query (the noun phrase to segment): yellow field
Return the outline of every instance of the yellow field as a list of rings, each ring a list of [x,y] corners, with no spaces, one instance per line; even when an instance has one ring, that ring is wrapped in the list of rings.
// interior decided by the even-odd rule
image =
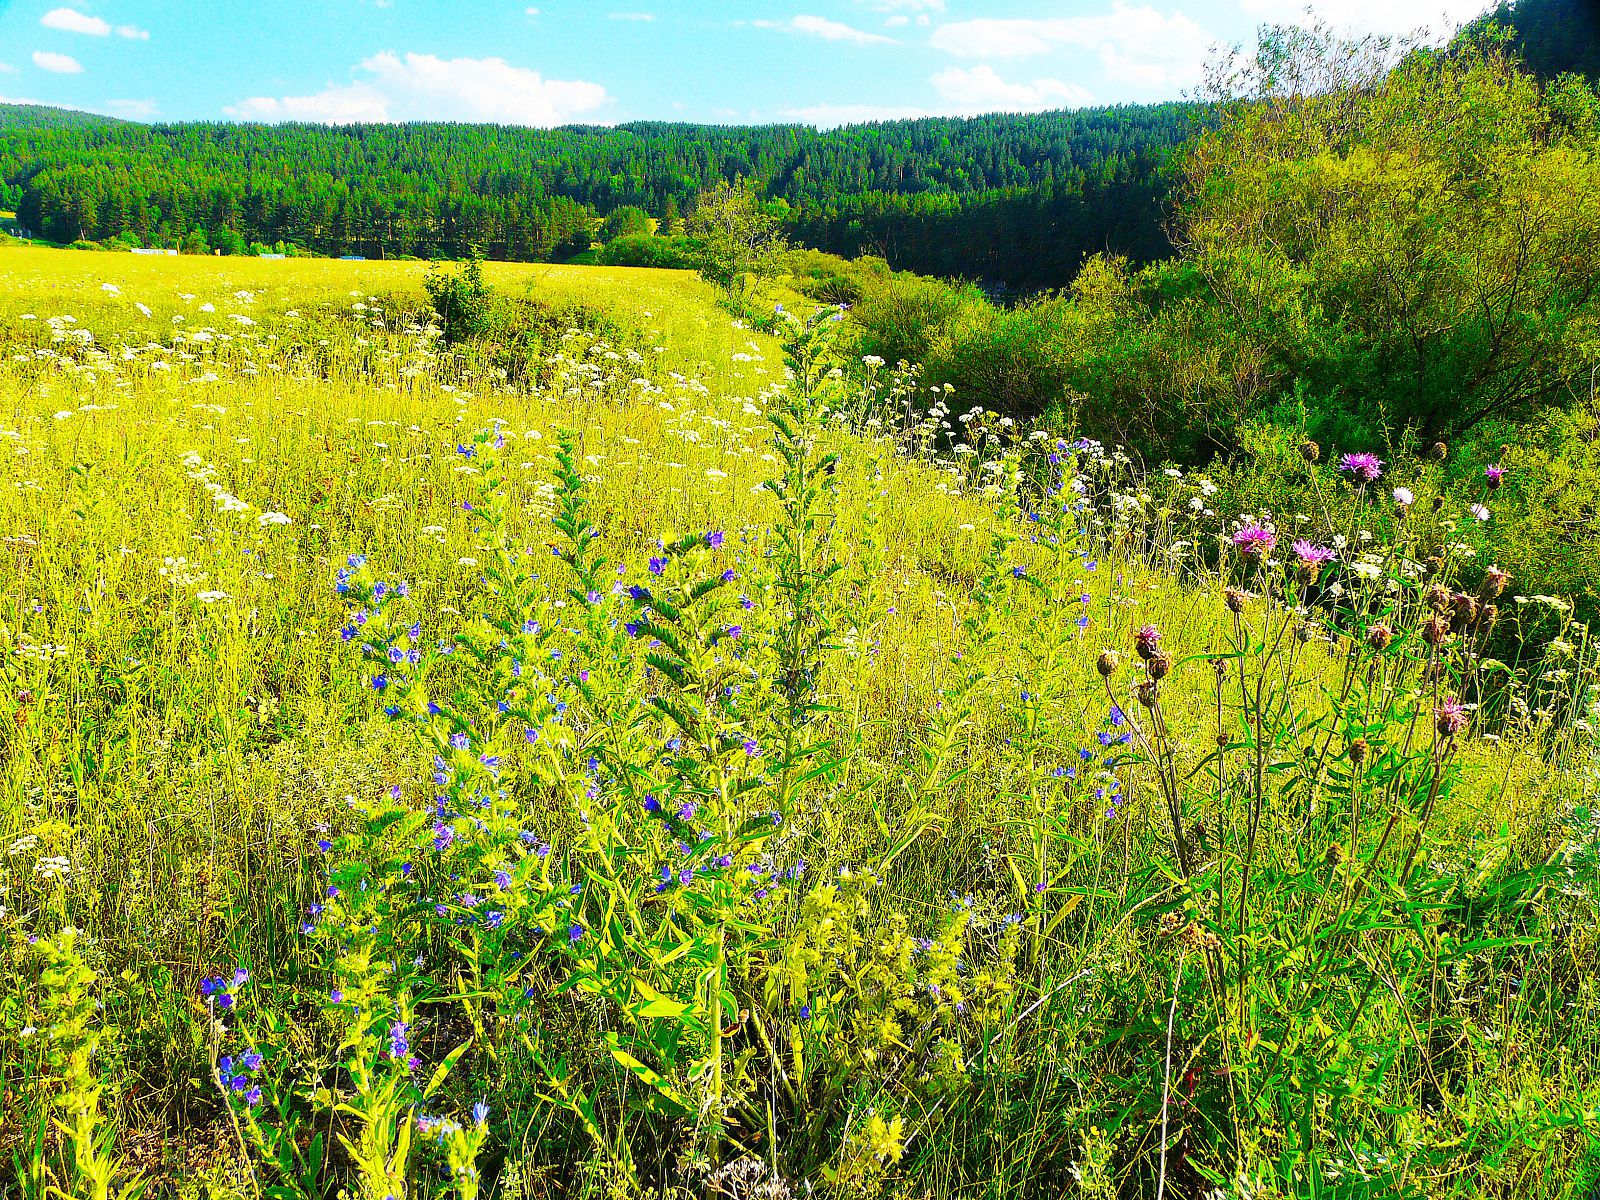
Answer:
[[[426,329],[422,263],[167,258],[0,246],[0,810],[4,1100],[0,1147],[29,1195],[87,1185],[79,1126],[117,1129],[115,1178],[143,1169],[159,1194],[245,1196],[281,1182],[248,1113],[216,1089],[217,1052],[244,1031],[279,1053],[283,1127],[347,1134],[321,1184],[375,1197],[466,1153],[443,1132],[378,1170],[367,1140],[487,1096],[494,1108],[477,1161],[502,1195],[706,1194],[713,1169],[748,1159],[771,1179],[836,1195],[1155,1195],[1291,1196],[1366,1177],[1377,1195],[1576,1197],[1600,1130],[1594,876],[1593,649],[1578,629],[1514,688],[1483,681],[1470,629],[1428,658],[1420,596],[1395,586],[1396,647],[1372,653],[1327,610],[1294,611],[1298,585],[1223,563],[1252,592],[1236,622],[1187,516],[1201,480],[1142,480],[1074,453],[1099,509],[1065,509],[1051,445],[982,417],[973,455],[924,434],[817,413],[806,477],[822,499],[804,553],[838,560],[815,603],[830,633],[813,716],[787,734],[835,766],[784,791],[784,833],[748,852],[770,867],[806,860],[754,924],[626,881],[670,843],[588,753],[656,772],[668,719],[638,704],[668,686],[620,634],[629,586],[667,587],[647,561],[687,534],[705,541],[671,562],[734,574],[683,690],[735,739],[706,756],[730,829],[749,816],[735,783],[775,787],[783,649],[796,629],[779,502],[760,486],[786,469],[768,417],[786,403],[780,340],[739,326],[688,273],[489,263],[494,288],[558,315],[536,343],[446,349]],[[340,642],[354,600],[333,590],[350,554],[377,578],[409,581],[418,643],[447,639],[506,598],[483,577],[495,562],[530,562],[529,602],[600,699],[572,700],[570,755],[495,741],[509,799],[554,847],[544,887],[577,882],[573,938],[490,996],[490,968],[450,957],[481,935],[445,928],[404,996],[378,972],[365,982],[403,1014],[426,1063],[471,1040],[442,1093],[383,1109],[357,1058],[389,1035],[339,1026],[326,995],[344,976],[294,931],[337,876],[318,841],[377,865],[384,842],[362,815],[393,787],[426,809],[432,745],[384,718],[366,666]],[[638,949],[627,970],[663,1005],[643,1018],[605,989],[608,949],[577,959],[606,926],[582,905],[604,882],[640,929],[692,931],[727,997]],[[572,430],[612,591],[592,595],[593,628],[551,553],[561,430]],[[248,963],[254,1008],[220,1033],[200,979]],[[1175,660],[1155,708],[1136,699],[1134,631],[1150,624]],[[1436,659],[1486,704],[1461,738],[1434,729],[1448,685],[1423,672]],[[28,937],[60,947],[62,928],[77,928],[85,983],[45,974]],[[511,649],[466,673],[436,668],[461,697],[509,671]],[[483,430],[502,437],[500,499],[486,501]],[[657,1081],[643,1085],[599,1033],[621,1029]],[[819,394],[841,407],[857,385],[822,380]],[[1105,647],[1122,655],[1108,683],[1094,665]],[[525,984],[537,1015],[509,1016]]]

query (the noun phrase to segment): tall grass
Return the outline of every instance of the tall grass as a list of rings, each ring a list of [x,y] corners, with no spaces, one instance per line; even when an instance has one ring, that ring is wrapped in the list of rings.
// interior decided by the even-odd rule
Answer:
[[[697,282],[669,272],[485,267],[521,323],[452,347],[430,325],[421,264],[165,261],[0,250],[4,684],[3,1151],[22,1195],[510,1196],[1582,1196],[1597,1174],[1595,646],[1554,597],[1525,597],[1477,557],[1480,520],[1434,501],[1426,478],[1363,481],[1323,465],[1303,514],[1213,513],[1206,478],[1138,475],[1116,450],[1028,432],[873,363],[840,362],[832,314],[775,317],[776,337],[736,326]],[[1516,669],[1488,656],[1493,631],[1536,609],[1561,635]]]

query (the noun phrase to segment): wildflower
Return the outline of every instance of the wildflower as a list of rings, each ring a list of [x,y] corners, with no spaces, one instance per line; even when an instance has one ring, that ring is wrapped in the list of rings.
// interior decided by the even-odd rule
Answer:
[[[575,944],[582,938],[584,931],[582,925],[574,924],[569,927],[568,934],[569,944]]]
[[[1114,650],[1106,649],[1099,654],[1096,663],[1096,669],[1102,678],[1108,678],[1115,673],[1120,664],[1120,657]]]
[[[1453,738],[1465,729],[1469,719],[1464,708],[1455,698],[1445,697],[1434,710],[1436,731],[1442,738]]]
[[[1386,623],[1378,623],[1368,629],[1365,641],[1367,646],[1372,649],[1380,652],[1387,649],[1394,639],[1394,629]]]
[[[1148,658],[1147,667],[1151,681],[1159,681],[1171,672],[1172,660],[1170,653],[1163,651],[1157,651]]]
[[[1488,568],[1483,581],[1480,586],[1479,597],[1484,603],[1489,603],[1503,593],[1509,581],[1509,573],[1495,565]]]
[[[484,1101],[480,1100],[473,1105],[472,1112],[472,1116],[475,1123],[481,1125],[486,1123],[490,1110],[488,1104]]]
[[[1348,453],[1342,456],[1339,463],[1339,469],[1354,476],[1363,484],[1373,482],[1381,476],[1384,463],[1376,455],[1368,452]]]
[[[719,548],[724,544],[725,536],[723,532],[719,531],[712,531],[705,534],[705,539],[707,546],[713,549]]]
[[[1261,559],[1271,554],[1277,543],[1276,533],[1260,525],[1252,524],[1242,528],[1235,533],[1232,540],[1235,546],[1246,558]]]
[[[666,566],[666,559],[659,557],[653,557],[649,559],[648,568],[651,574],[658,576],[662,575]]]
[[[1298,539],[1293,543],[1292,548],[1299,561],[1302,569],[1308,576],[1315,578],[1323,566],[1335,557],[1334,551],[1304,539]]]
[[[1414,503],[1414,494],[1410,489],[1403,487],[1396,487],[1393,492],[1393,496],[1397,506],[1402,510],[1407,508]]]
[[[1300,445],[1299,451],[1302,459],[1308,463],[1315,463],[1319,461],[1321,454],[1321,448],[1316,441],[1309,439]]]
[[[1487,507],[1481,504],[1474,504],[1469,507],[1469,511],[1475,518],[1481,522],[1485,522],[1490,519],[1491,513]]]
[[[1499,489],[1505,473],[1504,467],[1498,464],[1491,464],[1485,468],[1484,474],[1487,486],[1491,490]]]
[[[1159,629],[1153,625],[1146,624],[1137,631],[1135,639],[1137,652],[1142,659],[1149,660],[1157,651],[1162,635]]]
[[[1246,593],[1231,587],[1225,590],[1224,599],[1226,608],[1232,613],[1239,614],[1243,612]]]

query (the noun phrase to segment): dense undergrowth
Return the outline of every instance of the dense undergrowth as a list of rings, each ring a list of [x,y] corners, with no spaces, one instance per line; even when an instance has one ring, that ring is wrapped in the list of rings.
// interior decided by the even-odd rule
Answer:
[[[682,273],[485,269],[528,336],[445,343],[422,296],[422,271],[398,264],[157,262],[0,251],[4,672],[0,1151],[22,1196],[726,1196],[1583,1196],[1598,1174],[1595,645],[1560,597],[1526,595],[1485,550],[1518,460],[1484,457],[1470,498],[1442,489],[1442,464],[1400,474],[1354,445],[1296,457],[1307,484],[1298,508],[1223,508],[1211,476],[1142,471],[1118,448],[1034,432],[873,361],[846,361],[831,311],[775,314],[776,339],[731,324]]]

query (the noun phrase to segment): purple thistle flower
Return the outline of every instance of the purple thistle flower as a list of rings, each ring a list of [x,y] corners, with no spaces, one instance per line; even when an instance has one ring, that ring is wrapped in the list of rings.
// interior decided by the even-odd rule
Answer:
[[[1270,555],[1277,545],[1277,536],[1275,532],[1258,524],[1252,524],[1239,529],[1233,536],[1233,545],[1247,558],[1260,559]]]
[[[1352,474],[1363,483],[1371,483],[1381,476],[1384,463],[1375,454],[1368,452],[1348,453],[1342,456],[1339,462],[1339,470]]]
[[[1335,559],[1335,552],[1330,548],[1322,546],[1305,539],[1297,539],[1291,546],[1304,571],[1308,574],[1314,576],[1321,570],[1322,566]]]

